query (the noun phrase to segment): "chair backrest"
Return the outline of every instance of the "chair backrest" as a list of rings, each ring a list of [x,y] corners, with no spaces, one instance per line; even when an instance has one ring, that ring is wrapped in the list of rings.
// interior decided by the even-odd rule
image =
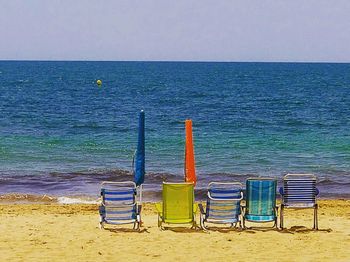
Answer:
[[[101,184],[101,188],[102,204],[105,208],[105,219],[111,221],[116,220],[131,220],[136,218],[136,183],[129,181],[131,182],[104,182]]]
[[[277,180],[268,178],[249,178],[246,182],[246,214],[258,216],[276,216],[275,210],[276,202],[276,194]]]
[[[286,174],[283,179],[283,191],[282,200],[284,205],[289,206],[298,206],[303,207],[314,206],[316,203],[316,197],[317,193],[316,184],[316,176],[312,174]]]
[[[211,182],[208,186],[207,200],[206,211],[206,216],[208,219],[221,220],[228,220],[237,219],[240,214],[241,214],[240,203],[243,197],[243,193],[242,191],[243,185],[240,183],[225,183]]]
[[[171,220],[193,220],[193,216],[194,192],[194,183],[171,183],[163,182],[163,213],[164,221]]]

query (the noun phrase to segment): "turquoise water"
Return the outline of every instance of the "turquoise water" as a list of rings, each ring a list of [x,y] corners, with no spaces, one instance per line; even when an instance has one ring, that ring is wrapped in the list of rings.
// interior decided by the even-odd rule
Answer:
[[[289,172],[309,172],[317,174],[326,194],[349,194],[350,174],[350,64],[266,63],[192,63],[170,62],[45,62],[1,61],[0,69],[0,192],[17,192],[59,194],[92,194],[96,192],[96,184],[103,179],[122,180],[130,176],[124,172],[130,170],[132,156],[136,147],[138,115],[140,108],[146,111],[146,183],[158,183],[164,179],[181,179],[183,171],[184,139],[184,119],[191,118],[193,122],[197,172],[200,186],[204,187],[209,180],[243,180],[248,176],[257,175],[279,177]],[[99,79],[104,82],[100,88],[94,83]]]

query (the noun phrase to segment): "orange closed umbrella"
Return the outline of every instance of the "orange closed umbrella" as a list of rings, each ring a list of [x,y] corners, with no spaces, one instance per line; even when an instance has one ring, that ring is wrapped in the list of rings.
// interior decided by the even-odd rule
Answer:
[[[185,161],[184,168],[185,178],[185,182],[190,182],[194,183],[195,186],[196,182],[195,165],[194,150],[193,140],[192,131],[192,120],[186,120],[185,123],[186,136],[185,149]]]

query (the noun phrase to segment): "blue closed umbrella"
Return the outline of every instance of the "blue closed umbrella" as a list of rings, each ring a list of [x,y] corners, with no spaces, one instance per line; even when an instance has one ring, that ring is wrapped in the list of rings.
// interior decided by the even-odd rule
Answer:
[[[139,186],[144,183],[145,169],[145,114],[143,110],[142,109],[139,115],[139,121],[138,140],[138,144],[135,157],[134,176],[134,182],[135,182],[137,186]]]

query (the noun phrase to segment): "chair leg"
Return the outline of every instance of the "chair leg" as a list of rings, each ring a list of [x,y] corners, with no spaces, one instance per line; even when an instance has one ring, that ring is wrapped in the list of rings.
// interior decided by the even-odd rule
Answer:
[[[274,228],[275,226],[277,230],[278,228],[278,208],[276,205],[275,210],[275,221]]]
[[[241,206],[241,220],[242,222],[241,227],[243,230],[247,229],[246,225],[245,224],[245,217],[246,207]],[[243,223],[243,228],[242,226]]]
[[[133,228],[134,230],[139,231],[140,229],[140,224],[141,224],[140,220],[137,219],[134,223]]]
[[[158,226],[159,230],[163,231],[164,230],[166,229],[163,227],[163,221],[161,216],[159,214],[158,217]]]
[[[313,229],[316,230],[318,230],[318,205],[316,204],[314,208],[314,225]]]
[[[140,229],[140,222],[136,221],[134,224],[134,230],[139,231]]]
[[[243,219],[243,215],[241,214],[240,213],[239,219],[239,223],[240,229],[244,229],[242,223]]]
[[[203,230],[207,231],[206,230],[204,223],[204,218],[201,212],[200,217],[200,226]]]
[[[284,216],[283,218],[284,212],[284,207],[285,206],[281,205],[280,216],[280,227],[282,230],[284,226],[283,221],[284,223]]]
[[[196,221],[193,221],[192,224],[191,229],[196,229],[197,227]]]
[[[192,224],[191,229],[196,229],[197,226],[195,218],[195,215],[193,215],[193,220]]]
[[[162,226],[162,221],[159,215],[158,216],[158,228],[161,228]]]
[[[203,226],[202,227],[205,232],[209,232],[208,231],[207,225],[206,227],[204,220],[203,222]]]
[[[103,222],[104,220],[102,216],[100,216],[99,223],[99,227],[100,229],[104,229]]]

